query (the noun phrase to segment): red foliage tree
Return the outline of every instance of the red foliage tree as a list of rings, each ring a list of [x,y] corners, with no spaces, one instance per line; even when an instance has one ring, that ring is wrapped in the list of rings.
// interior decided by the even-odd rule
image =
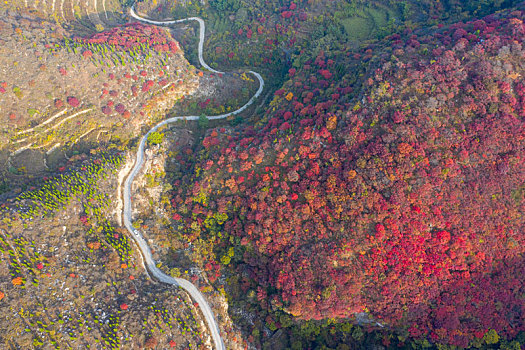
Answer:
[[[80,104],[79,100],[76,97],[70,96],[67,99],[67,103],[72,107],[78,107]]]

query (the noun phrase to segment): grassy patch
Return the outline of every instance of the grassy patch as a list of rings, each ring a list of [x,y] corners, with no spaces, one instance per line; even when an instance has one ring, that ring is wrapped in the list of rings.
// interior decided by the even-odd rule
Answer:
[[[365,7],[360,7],[354,10],[351,16],[344,18],[340,20],[350,38],[353,40],[367,40],[377,36],[381,36],[381,33],[390,25],[389,22],[400,16],[395,10],[381,6],[376,6],[372,5]]]
[[[356,17],[352,17],[341,20],[342,25],[344,26],[345,30],[352,39],[364,39],[370,36],[371,32],[373,28],[373,22],[368,18]]]
[[[376,28],[378,28],[382,27],[386,25],[389,17],[390,17],[390,13],[389,13],[382,9],[371,8],[367,10],[374,23]]]

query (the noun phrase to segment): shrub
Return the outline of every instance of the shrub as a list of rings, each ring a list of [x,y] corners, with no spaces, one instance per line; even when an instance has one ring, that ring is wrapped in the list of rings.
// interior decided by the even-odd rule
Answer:
[[[151,132],[153,133],[149,134],[147,140],[149,144],[153,145],[157,145],[163,142],[164,135],[163,133],[155,132]]]
[[[148,80],[144,82],[142,86],[142,92],[148,92],[153,85],[155,83],[151,80]]]
[[[94,55],[93,54],[91,50],[84,50],[82,54],[83,57],[86,58],[90,58]]]
[[[30,117],[32,117],[36,114],[39,113],[38,110],[37,110],[34,108],[29,108],[27,111]]]
[[[76,97],[70,96],[67,99],[67,103],[72,107],[78,107],[80,104],[79,100]]]
[[[101,109],[104,114],[108,115],[112,113],[112,108],[109,106],[103,106],[102,109]]]
[[[146,349],[154,349],[156,348],[158,344],[158,340],[155,337],[151,336],[146,340],[144,345]]]
[[[119,114],[123,114],[126,110],[125,106],[122,104],[120,103],[115,106],[115,111],[119,113]]]

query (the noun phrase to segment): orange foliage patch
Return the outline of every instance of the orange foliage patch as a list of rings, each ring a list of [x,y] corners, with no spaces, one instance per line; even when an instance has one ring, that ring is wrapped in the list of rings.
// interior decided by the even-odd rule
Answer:
[[[17,277],[13,279],[12,282],[13,285],[22,285],[23,283],[23,278],[21,277]]]
[[[100,242],[90,242],[86,244],[89,249],[95,250],[99,249],[101,245]]]
[[[397,148],[398,148],[398,152],[403,155],[410,153],[412,151],[412,147],[409,144],[405,143],[400,143]]]
[[[330,115],[326,124],[326,127],[328,130],[332,130],[336,129],[337,123],[337,116],[333,114],[331,115]]]

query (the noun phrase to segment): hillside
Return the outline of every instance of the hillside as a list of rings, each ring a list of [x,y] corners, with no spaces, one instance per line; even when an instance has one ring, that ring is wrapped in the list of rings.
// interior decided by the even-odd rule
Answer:
[[[37,13],[21,15],[8,11],[1,21],[0,27],[2,48],[0,63],[3,72],[0,84],[0,116],[3,126],[0,138],[0,171],[3,175],[0,184],[0,193],[10,186],[23,187],[27,185],[26,176],[47,176],[64,165],[73,152],[84,152],[104,144],[113,144],[124,150],[129,140],[136,136],[142,127],[158,120],[181,105],[205,103],[208,109],[229,110],[243,100],[253,87],[232,75],[221,77],[198,70],[185,59],[183,51],[168,30],[135,22],[121,24],[102,32],[91,32],[85,36],[73,34],[67,25],[45,20]],[[226,88],[219,98],[215,92]],[[16,55],[20,49],[25,55]]]
[[[15,15],[3,17],[1,26],[2,54],[0,61],[3,71],[0,92],[1,117],[3,126],[1,139],[0,156],[4,175],[10,183],[27,174],[42,174],[51,168],[55,170],[64,163],[64,153],[71,155],[71,149],[81,144],[108,142],[110,138],[121,138],[124,143],[144,125],[172,108],[178,100],[194,93],[199,86],[199,76],[186,60],[178,44],[166,30],[137,23],[132,23],[83,38],[70,35],[59,25],[28,15],[21,18]],[[21,49],[25,55],[15,55]]]
[[[179,44],[168,29],[136,22],[114,23],[106,29],[73,19],[64,22],[49,18],[45,2],[32,4],[27,8],[16,8],[15,4],[6,2],[0,6],[3,16],[0,22],[2,80],[0,84],[0,107],[3,126],[0,138],[0,192],[2,196],[0,234],[0,347],[31,349],[68,347],[109,349],[128,348],[196,348],[209,346],[208,333],[198,305],[184,291],[157,283],[145,272],[142,259],[121,223],[122,208],[121,185],[134,160],[129,151],[143,131],[170,113],[194,111],[197,107],[229,111],[255,89],[255,82],[237,74],[220,75],[198,70],[187,61]],[[217,310],[222,310],[222,297],[213,291],[190,266],[180,272],[197,284]],[[159,252],[184,248],[183,244],[169,243],[154,245]],[[155,232],[170,229],[159,216]],[[180,134],[190,133],[180,122]],[[228,319],[223,319],[221,324],[228,330]],[[224,92],[215,98],[218,90]]]
[[[523,262],[525,234],[525,48],[525,4],[515,0],[405,0],[272,0],[260,1],[222,0],[188,1],[144,0],[136,3],[116,0],[8,0],[0,4],[0,119],[3,125],[0,134],[0,349],[337,349],[519,349],[525,345]]]
[[[523,12],[518,10],[445,27],[438,25],[428,31],[392,35],[380,50],[373,70],[368,71],[359,99],[349,100],[351,72],[336,69],[349,60],[350,53],[330,50],[302,59],[302,66],[289,69],[289,80],[276,93],[265,116],[257,125],[236,130],[215,129],[205,138],[197,177],[187,177],[185,186],[176,185],[172,200],[175,220],[183,220],[186,234],[194,241],[205,240],[216,245],[215,258],[208,261],[209,270],[231,266],[247,289],[255,290],[258,303],[268,310],[285,312],[301,319],[345,318],[365,312],[380,323],[407,330],[411,338],[464,347],[474,345],[492,329],[503,339],[514,339],[525,326],[521,315],[523,286],[521,280],[524,222],[524,182],[523,57],[522,44],[524,37]],[[282,325],[270,317],[265,323],[279,329]],[[352,54],[352,59],[363,59],[360,54]]]

